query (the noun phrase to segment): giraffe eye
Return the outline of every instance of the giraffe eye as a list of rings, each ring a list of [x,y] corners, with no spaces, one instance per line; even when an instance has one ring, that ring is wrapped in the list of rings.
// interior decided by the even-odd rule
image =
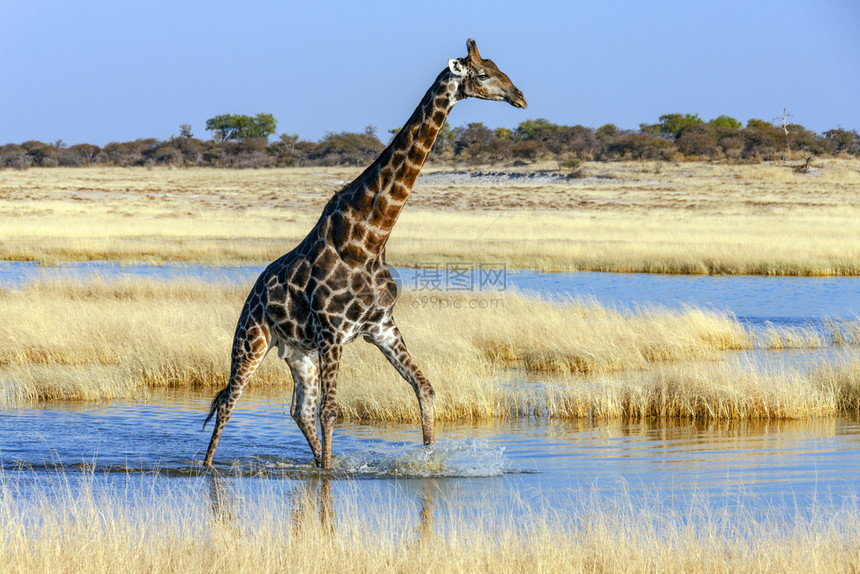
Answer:
[[[478,79],[482,81],[486,80],[490,77],[484,72],[479,72],[477,76]]]

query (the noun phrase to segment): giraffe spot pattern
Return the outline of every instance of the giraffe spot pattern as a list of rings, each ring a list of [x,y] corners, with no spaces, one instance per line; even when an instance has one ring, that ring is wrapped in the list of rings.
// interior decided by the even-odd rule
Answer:
[[[332,431],[337,414],[337,374],[343,345],[360,336],[377,346],[392,365],[413,388],[419,403],[424,444],[433,442],[434,389],[412,359],[391,315],[398,291],[384,260],[385,246],[390,233],[442,126],[455,102],[471,95],[481,97],[474,76],[477,65],[489,71],[492,86],[501,86],[525,105],[521,94],[490,60],[481,60],[473,41],[469,40],[469,56],[458,60],[457,75],[450,66],[443,70],[391,144],[363,174],[332,197],[315,226],[295,249],[275,261],[262,273],[251,290],[242,309],[233,342],[230,382],[214,399],[209,416],[218,415],[204,463],[211,466],[216,446],[235,404],[253,372],[272,347],[287,362],[294,382],[290,414],[306,438],[317,464],[327,468],[330,463]],[[314,417],[318,410],[323,436],[318,436]]]

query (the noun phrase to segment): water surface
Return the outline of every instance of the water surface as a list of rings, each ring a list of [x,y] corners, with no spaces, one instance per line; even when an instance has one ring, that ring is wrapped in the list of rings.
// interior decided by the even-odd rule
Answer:
[[[436,444],[429,449],[422,446],[419,425],[375,425],[338,424],[333,443],[335,478],[347,481],[373,496],[420,489],[430,479],[450,503],[463,507],[498,503],[500,510],[524,499],[537,506],[597,492],[609,496],[622,492],[645,498],[662,493],[668,499],[703,494],[716,504],[739,498],[804,505],[821,498],[837,502],[855,496],[860,486],[860,423],[854,420],[832,419],[808,422],[752,423],[700,423],[661,421],[636,424],[604,424],[551,422],[531,419],[480,424],[439,425]],[[59,403],[7,410],[0,418],[0,461],[6,474],[20,470],[47,475],[60,469],[73,478],[84,471],[113,476],[112,481],[133,483],[156,470],[163,478],[193,479],[202,473],[201,463],[211,431],[200,428],[210,397],[180,393],[163,395],[147,402],[116,402],[106,405]],[[243,397],[220,442],[215,463],[224,473],[299,482],[316,473],[306,442],[287,413],[286,397],[250,393]]]

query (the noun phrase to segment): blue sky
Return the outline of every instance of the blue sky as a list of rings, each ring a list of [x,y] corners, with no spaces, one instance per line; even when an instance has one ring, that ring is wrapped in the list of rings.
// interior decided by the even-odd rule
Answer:
[[[401,126],[449,58],[465,56],[465,39],[474,37],[483,56],[494,60],[526,95],[529,108],[521,111],[502,103],[468,100],[455,107],[449,120],[456,126],[479,120],[492,127],[514,127],[524,119],[543,117],[557,123],[597,127],[608,122],[631,129],[667,113],[696,113],[706,120],[725,113],[745,122],[751,117],[772,120],[786,107],[794,121],[818,132],[837,127],[860,130],[860,4],[857,0],[703,1],[481,2],[291,2],[195,0],[40,2],[1,0],[0,5],[0,144],[33,140],[99,144],[148,137],[166,139],[179,133],[179,124],[190,123],[196,136],[208,140],[205,119],[221,113],[272,113],[278,119],[278,133],[299,133],[302,139],[317,140],[330,131],[359,131],[373,123],[384,141],[388,129]]]

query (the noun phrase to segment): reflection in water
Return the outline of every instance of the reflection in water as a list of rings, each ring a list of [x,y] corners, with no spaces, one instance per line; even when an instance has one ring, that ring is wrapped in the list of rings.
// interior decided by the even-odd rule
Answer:
[[[632,424],[619,421],[598,424],[587,420],[557,422],[531,419],[440,425],[437,442],[432,448],[422,447],[414,425],[342,424],[338,430],[337,474],[324,475],[311,464],[303,437],[283,412],[280,397],[269,398],[253,392],[238,405],[222,459],[221,473],[305,483],[330,475],[336,482],[348,476],[364,491],[380,494],[408,485],[417,501],[422,481],[435,479],[449,497],[467,506],[491,497],[504,504],[524,491],[537,493],[535,501],[593,488],[608,493],[621,481],[636,492],[704,490],[717,497],[728,489],[743,488],[756,495],[772,497],[788,492],[813,495],[815,491],[851,494],[860,489],[860,424],[855,420],[838,418],[803,421],[695,421],[651,420]],[[192,479],[201,473],[200,440],[200,414],[210,398],[179,393],[140,403],[38,405],[5,411],[0,418],[0,465],[7,472],[22,468],[45,475],[59,468],[72,475],[88,468],[99,474],[111,473],[116,481],[136,482],[142,474],[155,472],[166,479]]]
[[[321,472],[300,480],[298,487],[291,491],[290,502],[289,523],[296,533],[306,529],[313,529],[314,533],[336,535],[336,504],[333,485],[338,480],[345,478],[336,474]],[[240,511],[238,505],[242,494],[231,484],[231,480],[215,469],[207,471],[205,478],[208,483],[209,504],[214,522],[222,524],[235,525],[239,522]],[[428,541],[434,536],[434,504],[438,486],[434,480],[427,480],[422,483],[418,497],[420,508],[418,514],[418,526],[416,530],[419,542]],[[242,476],[234,476],[233,479],[241,480]]]
[[[236,514],[233,509],[233,505],[237,499],[237,494],[221,476],[218,471],[210,471],[207,476],[210,507],[215,521],[228,523],[236,520]]]
[[[323,534],[335,535],[335,513],[332,490],[332,478],[328,476],[318,476],[309,478],[294,492],[290,522],[293,529],[298,530],[305,528],[312,528],[317,529]]]

